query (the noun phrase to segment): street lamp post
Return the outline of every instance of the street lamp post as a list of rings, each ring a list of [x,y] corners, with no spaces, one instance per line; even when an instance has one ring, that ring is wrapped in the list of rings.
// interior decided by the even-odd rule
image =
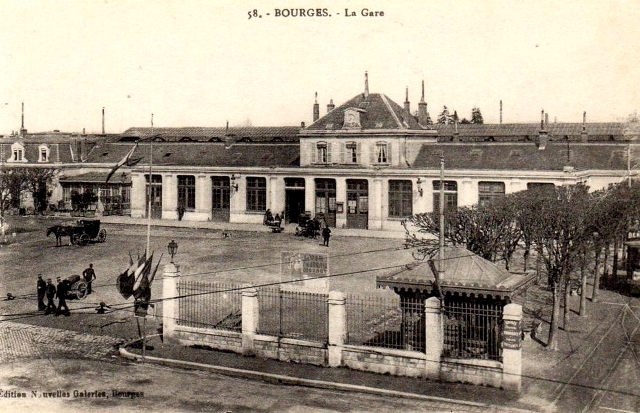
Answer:
[[[170,255],[172,265],[174,262],[174,255],[177,253],[178,245],[175,241],[176,240],[171,240],[171,241],[167,246],[169,255]]]

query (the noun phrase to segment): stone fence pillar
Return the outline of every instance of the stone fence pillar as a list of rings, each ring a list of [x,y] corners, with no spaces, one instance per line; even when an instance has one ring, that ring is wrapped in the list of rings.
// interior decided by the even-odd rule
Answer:
[[[172,337],[175,331],[176,322],[180,317],[179,313],[178,300],[174,298],[178,296],[177,284],[180,278],[179,265],[172,263],[167,263],[164,268],[162,282],[163,325],[163,335],[166,337]]]
[[[443,348],[443,324],[441,310],[441,301],[436,297],[429,297],[425,302],[425,345],[426,359],[425,374],[427,378],[437,380],[440,376],[441,357]]]
[[[329,315],[328,359],[329,367],[338,367],[342,365],[342,353],[346,338],[347,331],[346,326],[346,301],[344,293],[337,291],[330,291],[328,297]]]
[[[521,380],[522,368],[521,351],[522,345],[521,341],[522,327],[522,306],[517,304],[509,304],[504,307],[503,316],[503,335],[502,339],[503,353],[503,370],[502,387],[509,390],[520,392],[521,388]]]
[[[250,355],[254,353],[254,338],[257,333],[259,316],[259,306],[257,289],[252,287],[242,290],[242,353],[246,355]]]

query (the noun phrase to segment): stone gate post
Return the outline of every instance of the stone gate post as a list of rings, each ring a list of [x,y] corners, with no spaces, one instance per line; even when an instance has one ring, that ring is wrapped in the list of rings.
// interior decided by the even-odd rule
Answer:
[[[425,374],[428,379],[439,379],[440,373],[441,358],[443,347],[443,339],[444,341],[441,308],[441,301],[436,297],[429,297],[425,302],[425,345],[426,359]]]
[[[346,326],[346,301],[344,293],[339,291],[330,291],[328,296],[329,316],[328,359],[329,367],[339,367],[342,363],[342,353],[346,338],[347,331]]]
[[[169,263],[165,265],[163,273],[162,283],[163,325],[163,335],[166,337],[172,337],[175,331],[176,322],[179,318],[179,313],[178,300],[173,298],[178,296],[177,285],[181,274],[179,270],[179,266],[173,263]]]
[[[503,351],[503,368],[502,387],[509,390],[513,390],[519,392],[521,389],[521,380],[522,368],[521,351],[522,345],[521,341],[522,327],[522,306],[517,304],[509,304],[504,307],[503,316],[503,335],[502,339]]]
[[[257,333],[259,316],[259,310],[258,293],[256,288],[253,287],[242,290],[242,354],[249,355],[254,353],[254,338]]]

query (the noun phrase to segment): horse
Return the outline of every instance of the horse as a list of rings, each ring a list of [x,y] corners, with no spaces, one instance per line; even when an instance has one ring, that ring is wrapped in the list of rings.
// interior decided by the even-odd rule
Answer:
[[[62,241],[62,237],[69,236],[69,245],[71,244],[73,233],[73,227],[64,225],[55,225],[47,228],[47,237],[53,233],[56,238],[56,246],[61,246]]]

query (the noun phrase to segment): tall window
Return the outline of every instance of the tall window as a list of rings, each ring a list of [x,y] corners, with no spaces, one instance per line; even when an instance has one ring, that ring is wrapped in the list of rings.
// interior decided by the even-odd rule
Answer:
[[[358,163],[358,147],[356,142],[347,142],[345,146],[346,152],[346,160],[345,158],[346,163],[354,163],[352,164]]]
[[[44,147],[43,146],[40,150],[40,162],[47,162],[48,160],[48,150]]]
[[[412,207],[413,195],[412,182],[409,180],[389,180],[389,217],[399,218],[402,217],[406,217],[412,215]]]
[[[326,142],[318,142],[316,145],[316,162],[319,163],[330,163],[331,161],[331,153],[329,144]]]
[[[229,177],[212,177],[212,208],[217,209],[230,209],[230,181]]]
[[[457,181],[444,181],[444,198],[445,208],[444,212],[449,212],[457,210]],[[440,182],[441,181],[437,180],[433,182],[433,209],[434,213],[439,213],[440,191]]]
[[[246,197],[247,211],[255,211],[264,212],[266,209],[266,178],[258,177],[247,177],[247,193]]]
[[[381,142],[375,144],[375,161],[378,163],[388,163],[389,158],[388,147],[387,143]]]
[[[13,152],[13,161],[17,161],[18,162],[22,161],[23,157],[23,153],[22,149],[14,149]]]
[[[502,182],[479,182],[478,186],[479,192],[479,200],[478,202],[480,206],[485,205],[493,199],[503,196],[505,193],[505,184]]]
[[[178,175],[178,205],[183,207],[187,210],[195,210],[195,176],[190,176]]]

